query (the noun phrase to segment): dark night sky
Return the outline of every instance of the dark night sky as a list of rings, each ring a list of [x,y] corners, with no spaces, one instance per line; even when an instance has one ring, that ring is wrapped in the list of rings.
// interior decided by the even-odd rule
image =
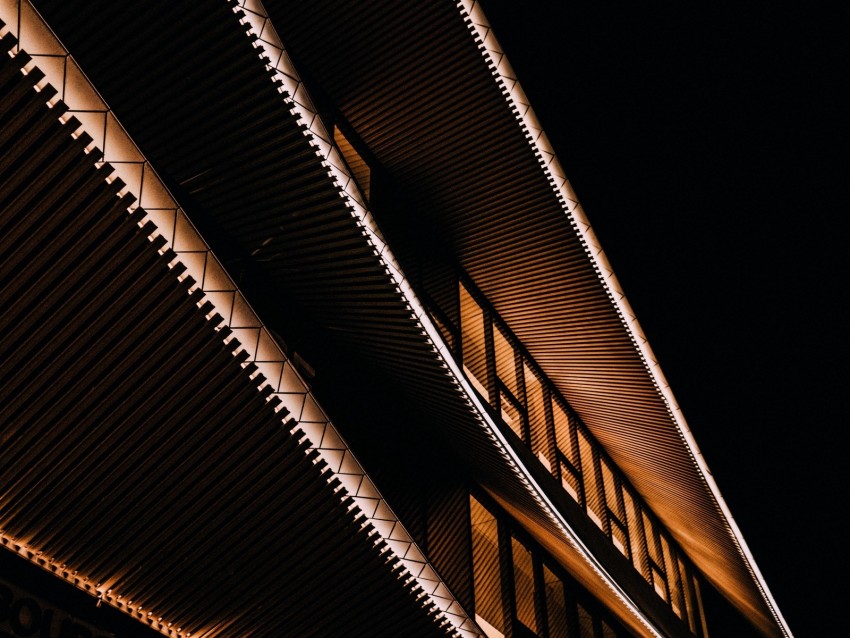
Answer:
[[[843,622],[830,606],[845,604],[831,587],[834,562],[846,563],[843,523],[843,432],[848,422],[840,399],[847,395],[845,292],[847,150],[842,133],[848,110],[840,95],[847,82],[848,10],[815,14],[767,3],[735,10],[703,3],[670,3],[663,11],[636,4],[520,2],[483,0],[484,9],[566,171],[654,351],[713,474],[779,606],[796,637],[834,635]]]

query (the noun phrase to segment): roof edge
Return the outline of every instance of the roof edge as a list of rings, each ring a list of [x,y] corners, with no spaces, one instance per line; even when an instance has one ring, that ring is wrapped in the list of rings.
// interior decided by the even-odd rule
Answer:
[[[364,230],[378,260],[384,265],[391,280],[410,307],[410,317],[428,340],[455,388],[476,416],[476,421],[514,472],[517,478],[550,520],[561,530],[563,537],[580,555],[640,624],[653,636],[662,637],[653,624],[589,550],[532,476],[491,418],[457,364],[441,334],[405,276],[362,197],[355,181],[318,114],[304,83],[287,54],[267,14],[258,0],[251,2],[253,19],[250,23],[254,34],[258,36],[257,47],[265,49],[277,77],[293,98],[288,99],[307,126],[311,141],[324,159],[324,163],[352,214]]]
[[[641,327],[568,179],[565,174],[550,143],[494,34],[478,0],[458,0],[457,6],[474,35],[479,40],[481,53],[492,63],[496,80],[505,90],[506,99],[511,105],[530,145],[537,156],[548,180],[579,238],[596,272],[641,358],[653,384],[665,405],[672,422],[709,493],[724,517],[731,537],[785,638],[793,637],[751,553],[735,520],[718,487]]]
[[[48,105],[64,102],[62,117],[65,121],[91,111],[94,103],[99,113],[110,115],[109,124],[100,131],[87,129],[85,121],[77,124],[77,133],[90,135],[85,152],[101,154],[99,165],[107,165],[115,171],[108,181],[119,180],[119,195],[136,199],[126,212],[168,260],[173,276],[186,284],[191,299],[214,325],[233,356],[239,358],[266,401],[297,439],[304,443],[305,454],[319,452],[314,462],[328,466],[327,483],[338,480],[342,487],[336,493],[355,519],[362,515],[364,532],[374,541],[375,551],[396,559],[387,561],[405,587],[410,586],[424,608],[434,608],[442,626],[452,626],[455,634],[467,638],[484,635],[424,555],[313,396],[311,390],[275,340],[174,197],[61,41],[33,6],[26,15],[18,14],[17,29],[28,20],[40,20],[43,41],[36,45],[38,53],[29,54],[18,43],[13,26],[0,19],[0,31],[14,47],[13,58],[21,54],[22,70],[28,73],[37,68],[45,73],[35,86],[42,91],[48,85],[64,87],[63,77],[52,77],[54,66],[37,67],[38,57],[64,55],[68,63],[76,66],[87,85],[52,92]],[[152,615],[127,603],[105,583],[94,588],[82,575],[75,575],[20,539],[11,537],[0,531],[2,545],[139,621]],[[176,631],[164,620],[150,626],[164,635],[184,638],[189,635]],[[137,174],[124,170],[131,164],[141,166]],[[449,592],[449,598],[434,597],[433,591]],[[10,9],[5,2],[1,8],[20,12],[20,4]],[[108,138],[111,151],[102,155]]]

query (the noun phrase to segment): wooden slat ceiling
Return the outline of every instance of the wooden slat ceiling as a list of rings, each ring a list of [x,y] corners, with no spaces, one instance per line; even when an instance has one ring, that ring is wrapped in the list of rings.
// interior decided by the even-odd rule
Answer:
[[[309,84],[329,95],[380,163],[404,189],[468,271],[705,575],[771,636],[782,636],[731,532],[624,325],[508,105],[469,28],[453,3],[305,3],[273,0],[266,9]],[[528,513],[540,510],[484,435],[470,424],[474,418],[407,304],[324,169],[295,115],[289,112],[226,3],[121,7],[102,1],[82,13],[68,3],[40,0],[37,5],[205,235],[264,317],[279,317],[296,308],[345,351],[390,374],[411,398],[411,405],[433,413],[461,454],[473,446],[481,452],[467,459],[480,481],[503,492]]]
[[[198,293],[189,294],[189,280],[178,280],[173,253],[161,253],[148,225],[139,227],[145,211],[128,212],[132,196],[119,196],[121,180],[106,183],[112,169],[84,151],[92,138],[74,135],[80,124],[73,117],[62,124],[63,102],[49,108],[45,102],[55,91],[33,91],[41,72],[20,73],[27,55],[7,56],[15,38],[5,37],[0,58],[0,362],[0,441],[0,526],[6,551],[36,551],[41,564],[170,636],[266,635],[439,636],[451,634],[414,581],[401,582],[397,563],[344,494],[303,438],[291,434],[234,352],[235,343],[225,344]]]

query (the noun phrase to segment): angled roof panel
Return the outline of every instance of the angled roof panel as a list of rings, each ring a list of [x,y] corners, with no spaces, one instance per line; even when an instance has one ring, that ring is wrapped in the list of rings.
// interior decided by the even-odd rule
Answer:
[[[203,254],[207,262],[191,277],[173,249],[178,237],[164,238],[102,156],[98,146],[8,32],[0,65],[2,140],[8,150],[0,163],[3,317],[3,455],[0,506],[3,551],[14,551],[166,635],[298,634],[415,635],[479,635],[444,586],[436,599],[421,589],[441,585],[437,575],[414,579],[428,563],[298,379],[269,379],[258,371],[286,361],[271,342],[263,343],[260,323],[235,289],[226,321],[196,284],[214,258],[197,235],[186,243]],[[386,534],[374,528],[360,506],[373,503],[390,527]],[[286,420],[287,391],[299,394],[305,404],[294,419]],[[209,283],[232,285],[222,273]],[[331,464],[337,451],[342,464]]]
[[[365,8],[274,1],[268,10],[299,65],[310,73],[308,83],[329,94],[383,165],[421,204],[475,280],[701,569],[771,635],[777,628],[776,612],[728,512],[716,493],[674,404],[581,212],[536,129],[518,118],[530,114],[495,43],[477,9],[438,3],[393,3]],[[397,264],[377,255],[382,247],[374,229],[366,229],[337,188],[313,190],[309,175],[321,175],[322,138],[281,135],[280,95],[249,55],[256,55],[204,11],[194,19],[185,14],[168,19],[145,7],[131,25],[106,5],[97,17],[103,28],[92,38],[90,20],[67,6],[40,2],[117,109],[174,188],[209,214],[288,293],[352,349],[400,374],[412,393],[458,391],[439,353],[439,334],[392,271]],[[505,494],[518,488],[491,432],[476,463]],[[468,423],[476,411],[461,391],[439,406],[450,424]],[[132,59],[139,61],[137,82],[150,91],[141,104],[120,65]],[[693,537],[685,533],[679,506],[687,501],[705,528]],[[187,42],[167,35],[190,24],[204,37]],[[528,513],[541,506],[523,488],[515,496]],[[458,426],[458,439],[480,446],[483,437]],[[310,100],[299,83],[290,96],[295,109]],[[301,115],[300,127],[321,128],[320,117]],[[332,254],[318,238],[339,233]],[[232,145],[219,148],[207,122]],[[123,47],[128,55],[109,58],[110,47]],[[226,264],[239,271],[239,254]],[[238,54],[221,56],[227,46]]]
[[[347,8],[313,3],[309,9],[287,0],[271,0],[266,4],[293,56],[320,90],[328,95],[379,162],[415,199],[463,266],[665,524],[707,577],[768,635],[790,635],[732,517],[701,458],[685,422],[590,227],[495,38],[478,3],[381,3]]]

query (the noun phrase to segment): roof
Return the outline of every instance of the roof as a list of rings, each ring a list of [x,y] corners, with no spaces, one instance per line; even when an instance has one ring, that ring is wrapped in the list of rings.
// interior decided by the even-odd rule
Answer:
[[[37,4],[179,197],[196,224],[235,238],[240,250],[224,265],[241,273],[240,258],[251,254],[277,294],[319,321],[350,350],[397,376],[408,392],[443,415],[461,450],[472,444],[483,452],[471,461],[479,479],[516,506],[546,534],[569,540],[569,532],[552,504],[473,397],[366,206],[347,186],[345,166],[336,166],[319,117],[269,25],[273,24],[311,89],[327,94],[376,158],[413,197],[433,227],[686,552],[703,573],[767,635],[790,635],[707,468],[583,213],[476,4],[386,3],[364,7],[275,2],[247,7],[245,22],[263,45],[278,79],[285,79],[297,133],[282,121],[282,98],[261,65],[228,52],[222,44],[232,36],[224,22],[202,15],[195,20],[161,9],[140,8],[133,22],[104,6],[84,16],[61,4]],[[334,189],[322,177],[329,167],[300,161],[321,154],[342,179]],[[164,37],[167,29],[178,35],[192,24],[197,38]],[[589,580],[599,577],[592,562],[584,564]],[[630,606],[609,591],[616,605]]]
[[[478,3],[385,3],[325,10],[277,0],[266,4],[286,46],[305,73],[339,110],[384,168],[420,203],[415,212],[425,215],[491,303],[575,409],[599,441],[705,576],[768,635],[790,635],[789,631],[702,457],[684,418],[595,236]]]
[[[36,53],[35,60],[6,31],[0,71],[3,158],[0,169],[4,258],[0,275],[3,291],[3,449],[0,539],[3,547],[88,594],[90,605],[106,603],[168,636],[255,634],[475,636],[479,634],[334,429],[288,361],[126,134],[81,75],[54,39],[24,17],[22,35]],[[40,66],[57,58],[68,82],[48,83]],[[104,122],[95,141],[76,116]],[[111,158],[126,176],[136,175],[136,184],[127,185],[104,158]],[[152,209],[138,206],[136,194]]]

